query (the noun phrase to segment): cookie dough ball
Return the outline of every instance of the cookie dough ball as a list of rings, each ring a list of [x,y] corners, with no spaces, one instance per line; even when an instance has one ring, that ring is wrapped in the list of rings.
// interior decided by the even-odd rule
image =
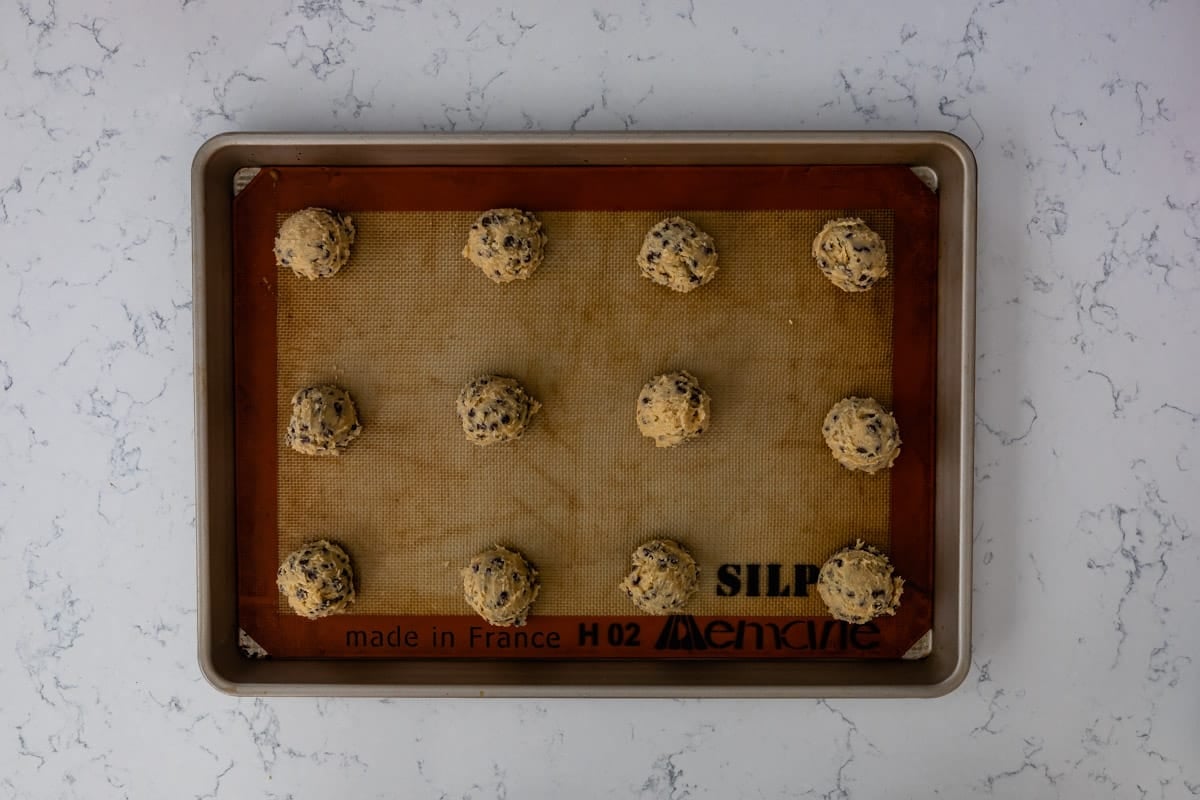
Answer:
[[[862,624],[882,615],[894,615],[899,606],[904,582],[902,578],[893,576],[893,568],[886,555],[858,540],[854,546],[845,548],[832,556],[821,568],[817,585],[818,593],[835,619],[856,624]]]
[[[307,208],[293,214],[284,221],[275,240],[274,251],[278,266],[288,267],[298,276],[314,280],[319,277],[331,277],[349,262],[351,246],[355,238],[355,230],[351,218],[321,208]]]
[[[336,544],[323,539],[306,544],[287,556],[277,571],[277,587],[295,613],[310,620],[345,612],[356,599],[351,562],[345,550]]]
[[[823,423],[823,433],[825,441],[837,461],[847,469],[861,471],[872,474],[891,467],[900,453],[901,442],[895,418],[873,398],[848,397],[840,401],[830,409]]]
[[[656,539],[646,542],[635,549],[631,556],[632,570],[622,583],[621,588],[637,608],[651,614],[664,615],[680,609],[696,591],[699,583],[700,569],[693,557],[677,541]]]
[[[494,282],[501,283],[527,279],[537,270],[543,260],[547,238],[542,231],[542,224],[533,214],[511,208],[491,209],[484,213],[471,225],[462,255],[476,265]]]
[[[834,285],[846,292],[860,292],[868,290],[879,280],[888,275],[886,246],[882,238],[858,218],[845,218],[829,221],[813,240],[812,253],[822,271]]]
[[[696,438],[708,428],[711,411],[710,397],[700,386],[698,380],[686,370],[657,375],[644,385],[638,397],[636,413],[637,425],[642,435],[655,440],[656,447],[664,448],[673,447]]]
[[[461,390],[456,403],[456,411],[467,439],[477,445],[486,446],[514,441],[520,438],[525,431],[532,416],[541,408],[541,404],[530,396],[520,384],[512,378],[493,375],[484,375],[468,382]]]
[[[286,435],[286,444],[297,452],[315,456],[340,455],[361,432],[362,426],[358,419],[355,404],[347,391],[335,385],[326,384],[308,387],[300,390],[292,397],[292,413]]]
[[[688,292],[711,281],[716,274],[718,257],[714,240],[688,220],[678,217],[670,217],[659,222],[647,233],[637,259],[642,275],[653,282],[679,292]]]
[[[461,572],[465,598],[468,604],[489,624],[502,627],[523,626],[539,591],[536,569],[519,553],[498,545],[476,555]]]

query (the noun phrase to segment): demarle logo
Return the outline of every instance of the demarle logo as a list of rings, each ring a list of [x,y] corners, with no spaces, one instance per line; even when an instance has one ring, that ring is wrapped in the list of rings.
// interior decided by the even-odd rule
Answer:
[[[656,640],[655,648],[659,650],[704,650],[708,647],[703,632],[692,616],[688,615],[671,615]]]
[[[789,620],[709,619],[703,625],[690,615],[672,615],[667,618],[655,641],[654,649],[695,651],[731,649],[737,651],[825,651],[872,650],[879,647],[880,628],[873,622],[862,625],[850,625],[831,618],[798,618]]]

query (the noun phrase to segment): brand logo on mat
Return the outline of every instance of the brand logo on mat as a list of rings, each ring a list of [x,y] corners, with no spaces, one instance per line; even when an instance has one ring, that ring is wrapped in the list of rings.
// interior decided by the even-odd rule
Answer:
[[[874,622],[854,626],[832,619],[798,619],[782,622],[747,619],[710,619],[702,624],[692,615],[670,615],[655,640],[655,650],[696,651],[733,649],[739,651],[823,651],[872,650],[878,647],[880,630]]]
[[[655,649],[662,650],[705,650],[708,646],[702,630],[691,615],[670,615],[667,620],[655,643]]]
[[[728,563],[720,565],[717,571],[716,595],[720,597],[742,596],[747,597],[806,597],[810,595],[809,587],[816,584],[821,566],[812,564],[748,563],[744,564]]]

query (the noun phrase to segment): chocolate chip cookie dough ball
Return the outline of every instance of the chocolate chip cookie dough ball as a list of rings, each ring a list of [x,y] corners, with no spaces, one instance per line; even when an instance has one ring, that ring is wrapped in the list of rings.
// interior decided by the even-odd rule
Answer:
[[[351,218],[320,208],[307,208],[293,214],[284,221],[275,240],[274,251],[278,266],[290,268],[297,276],[313,280],[334,275],[347,264],[355,237],[355,230]]]
[[[540,410],[541,404],[527,393],[520,383],[509,377],[493,375],[484,375],[468,382],[461,390],[456,403],[456,411],[467,439],[478,446],[487,446],[514,441],[520,438],[526,430],[532,416]]]
[[[862,292],[868,290],[879,280],[888,275],[886,246],[882,238],[859,218],[844,218],[829,221],[813,240],[812,253],[820,269],[834,285],[846,292]]]
[[[343,388],[330,384],[307,387],[300,390],[292,397],[292,413],[286,435],[286,444],[295,451],[308,455],[319,456],[340,455],[362,431],[355,405],[349,393]]]
[[[532,214],[512,207],[485,211],[470,227],[462,255],[478,267],[494,282],[501,283],[527,279],[537,270],[543,260],[547,238],[542,229],[542,223]]]
[[[643,436],[654,439],[656,447],[665,448],[677,446],[700,436],[708,428],[711,412],[710,396],[702,389],[697,379],[686,370],[657,375],[644,385],[637,399],[636,419],[639,430]]]
[[[848,397],[835,404],[826,415],[822,429],[825,440],[835,459],[846,468],[873,474],[892,466],[899,454],[901,444],[896,419],[872,398]]]
[[[500,627],[523,626],[539,591],[536,569],[519,553],[498,545],[476,555],[461,572],[465,600],[489,624]]]
[[[308,543],[286,556],[277,572],[277,587],[295,613],[310,620],[345,612],[355,599],[353,572],[348,553],[338,545],[323,539]]]
[[[622,583],[621,588],[637,608],[650,614],[665,615],[682,608],[695,592],[699,583],[700,569],[693,557],[677,541],[656,539],[644,543],[634,550],[631,557],[632,570]]]
[[[882,615],[894,615],[899,606],[904,582],[902,578],[893,576],[893,568],[886,555],[859,540],[852,546],[835,553],[821,568],[817,585],[818,593],[835,619],[855,624],[862,624]]]
[[[679,292],[688,292],[711,281],[716,274],[718,256],[714,240],[688,220],[678,217],[670,217],[659,222],[647,233],[637,259],[642,275],[653,282]]]

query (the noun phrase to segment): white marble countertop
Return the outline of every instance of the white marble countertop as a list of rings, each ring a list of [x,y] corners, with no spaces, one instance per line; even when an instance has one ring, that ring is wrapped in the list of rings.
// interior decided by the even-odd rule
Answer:
[[[0,609],[0,797],[465,797],[1173,798],[1200,795],[1200,472],[1200,112],[1195,84],[1200,6],[1188,0],[1080,3],[997,0],[969,3],[620,2],[603,7],[533,0],[499,11],[493,4],[426,0],[302,0],[298,2],[13,0],[0,6]],[[614,130],[627,129],[946,129],[975,147],[980,171],[974,668],[961,689],[944,699],[900,702],[601,702],[233,700],[210,689],[196,668],[192,382],[188,168],[198,144],[222,130]]]

